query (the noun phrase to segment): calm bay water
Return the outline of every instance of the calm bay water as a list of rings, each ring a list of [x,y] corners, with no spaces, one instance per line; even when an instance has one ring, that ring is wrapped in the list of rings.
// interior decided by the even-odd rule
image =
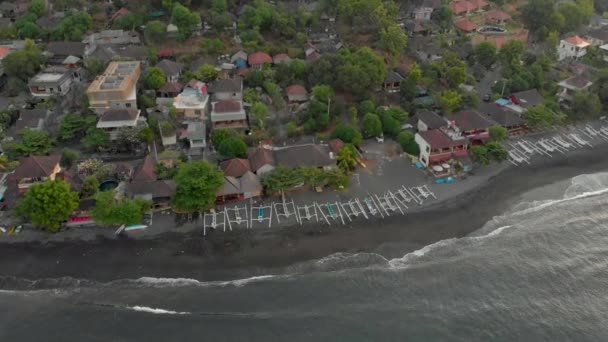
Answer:
[[[464,341],[513,340],[548,341],[565,340],[588,341],[608,341],[608,236],[608,173],[575,177],[562,198],[522,203],[489,222],[471,237],[442,241],[397,259],[388,260],[380,255],[371,253],[331,255],[323,259],[290,266],[284,273],[232,281],[203,283],[192,279],[144,278],[103,283],[67,278],[29,281],[4,277],[0,282],[0,327],[0,341],[216,341],[411,341],[460,340]]]

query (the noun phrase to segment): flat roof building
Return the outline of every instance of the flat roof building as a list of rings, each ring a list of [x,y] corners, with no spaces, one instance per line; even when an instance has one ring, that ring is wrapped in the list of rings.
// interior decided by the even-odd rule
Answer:
[[[90,85],[87,90],[87,95],[89,99],[90,108],[98,114],[103,114],[106,110],[113,109],[137,109],[136,86],[137,82],[141,74],[141,63],[136,61],[134,62],[114,62],[110,63],[103,74],[97,77]]]

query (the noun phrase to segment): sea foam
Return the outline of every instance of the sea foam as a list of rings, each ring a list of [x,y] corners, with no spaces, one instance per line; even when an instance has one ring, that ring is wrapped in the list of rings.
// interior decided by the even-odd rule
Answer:
[[[155,314],[176,315],[188,315],[192,313],[188,312],[181,312],[157,308],[153,308],[144,306],[126,306],[123,308],[134,311],[150,313]]]

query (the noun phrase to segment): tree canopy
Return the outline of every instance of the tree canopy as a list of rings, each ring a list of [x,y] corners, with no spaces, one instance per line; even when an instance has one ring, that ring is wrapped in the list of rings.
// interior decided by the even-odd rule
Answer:
[[[200,24],[200,18],[199,14],[195,12],[191,12],[188,8],[179,3],[175,3],[173,7],[172,17],[173,19],[173,23],[178,27],[179,39],[184,40],[190,37],[194,30],[196,26]]]
[[[36,225],[44,227],[53,232],[58,231],[63,221],[67,220],[72,212],[78,207],[79,199],[78,193],[71,190],[69,184],[61,180],[49,181],[38,183],[31,186],[20,201],[17,203],[16,212],[20,215],[28,219]]]
[[[239,158],[243,158],[247,156],[247,146],[244,141],[242,137],[238,136],[230,136],[225,139],[219,144],[218,148],[218,152],[224,156],[229,158],[233,158],[237,157]]]
[[[368,113],[364,115],[362,126],[363,124],[363,135],[368,138],[378,137],[382,135],[382,123],[379,116],[374,113]]]
[[[360,144],[362,137],[360,131],[355,128],[351,126],[347,125],[343,123],[340,123],[333,129],[332,134],[332,138],[339,138],[344,142],[350,144],[356,145]]]
[[[174,179],[176,184],[176,192],[172,202],[172,206],[177,209],[182,211],[191,212],[209,209],[214,205],[216,197],[216,192],[222,185],[224,180],[222,171],[217,166],[204,161],[192,161],[194,162],[184,163],[179,167]]]
[[[148,71],[145,76],[145,83],[148,87],[152,89],[157,90],[161,87],[166,83],[166,77],[165,73],[161,68],[157,67],[150,67]]]
[[[12,77],[16,77],[24,81],[26,81],[37,73],[40,69],[41,65],[43,65],[44,61],[41,48],[31,40],[27,39],[24,48],[16,51],[5,56],[2,62],[3,67],[6,74]]]
[[[95,222],[106,225],[127,225],[140,223],[144,214],[150,209],[152,203],[151,202],[141,198],[129,199],[117,199],[115,192],[110,190],[97,193],[95,197],[96,202],[94,207],[92,210],[92,216]]]
[[[4,149],[7,154],[13,159],[33,155],[48,154],[51,150],[54,143],[54,140],[47,131],[41,131],[25,129],[18,133],[21,135],[21,141],[15,141],[5,144]]]

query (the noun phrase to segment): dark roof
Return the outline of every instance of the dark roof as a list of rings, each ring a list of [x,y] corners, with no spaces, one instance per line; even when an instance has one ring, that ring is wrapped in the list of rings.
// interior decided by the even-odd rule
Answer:
[[[388,72],[386,77],[384,81],[384,83],[393,83],[400,82],[404,80],[404,77],[398,73],[392,70]]]
[[[544,99],[540,93],[535,89],[533,89],[524,91],[511,94],[511,99],[514,103],[519,105],[525,108],[527,108],[543,103]]]
[[[10,176],[13,179],[17,180],[25,178],[41,178],[50,176],[55,168],[61,161],[61,155],[51,155],[49,156],[32,156],[22,159],[20,164]]]
[[[224,178],[224,182],[216,192],[216,196],[224,196],[229,195],[242,194],[243,192],[240,188],[240,181],[234,177],[230,176],[225,176]]]
[[[463,110],[453,114],[453,119],[461,131],[467,131],[479,129],[486,129],[492,126],[492,122],[488,119],[475,110]]]
[[[154,181],[134,181],[127,184],[127,192],[132,196],[142,196],[151,195],[152,199],[157,198],[164,198],[171,197],[175,194],[176,186],[174,181],[170,180],[156,180]]]
[[[423,122],[429,129],[436,129],[449,126],[445,118],[432,111],[426,110],[422,110],[417,113],[418,120]]]
[[[586,78],[582,76],[574,76],[572,77],[567,79],[563,81],[561,81],[565,84],[569,85],[569,86],[581,89],[586,87],[589,85],[590,81]]]
[[[454,146],[455,142],[446,135],[445,133],[438,129],[433,129],[431,130],[418,132],[419,135],[434,149],[446,148]]]
[[[485,115],[498,124],[505,127],[509,127],[522,125],[525,122],[514,112],[506,108],[495,103],[485,103],[485,102],[480,105],[478,109],[481,113]]]
[[[608,26],[601,26],[603,27],[590,31],[587,36],[604,42],[608,42]]]
[[[167,59],[162,60],[156,64],[156,68],[157,67],[163,70],[167,76],[172,76],[179,75],[181,72],[183,68],[183,64],[172,61]]]
[[[222,100],[214,104],[214,111],[218,113],[230,112],[234,112],[242,110],[241,109],[241,105],[239,102],[232,100]]]
[[[4,1],[0,3],[0,11],[14,11],[16,8],[16,4],[12,3],[8,1]]]
[[[84,55],[86,45],[81,42],[71,42],[59,41],[57,42],[51,42],[46,46],[46,51],[51,52],[55,56],[67,56],[71,55],[82,58]]]
[[[132,109],[114,109],[106,110],[101,116],[99,120],[102,121],[123,121],[132,120],[136,118],[138,113],[138,110],[130,108]]]
[[[232,93],[241,92],[242,88],[242,79],[239,77],[235,78],[231,78],[216,80],[209,84],[208,91],[210,93],[227,92]]]
[[[220,163],[220,167],[224,172],[225,176],[237,177],[237,178],[242,176],[247,172],[251,170],[249,160],[245,159],[233,158]]]
[[[134,176],[133,177],[133,181],[153,181],[157,179],[157,176],[155,172],[155,167],[156,163],[154,159],[150,153],[144,159],[140,166],[138,168]]]
[[[182,83],[176,82],[166,82],[162,87],[158,89],[158,92],[174,93],[178,93],[182,91],[183,87]]]
[[[335,165],[335,160],[330,159],[330,154],[329,147],[325,145],[308,144],[306,145],[301,145],[282,148],[274,151],[275,160],[277,161],[277,164],[289,167],[308,166],[314,166],[319,167],[324,166]]]
[[[0,18],[0,28],[7,28],[11,26],[12,24],[12,20],[11,22],[10,18]]]
[[[60,23],[62,19],[60,18],[54,17],[44,16],[36,20],[36,24],[41,28],[43,29],[50,30],[54,29]]]
[[[254,149],[250,152],[248,157],[250,164],[251,170],[255,172],[265,165],[275,165],[274,157],[272,151],[264,148],[259,147]]]
[[[19,130],[26,128],[37,128],[41,119],[44,120],[47,115],[47,109],[19,109],[19,117],[15,124],[16,129]]]

